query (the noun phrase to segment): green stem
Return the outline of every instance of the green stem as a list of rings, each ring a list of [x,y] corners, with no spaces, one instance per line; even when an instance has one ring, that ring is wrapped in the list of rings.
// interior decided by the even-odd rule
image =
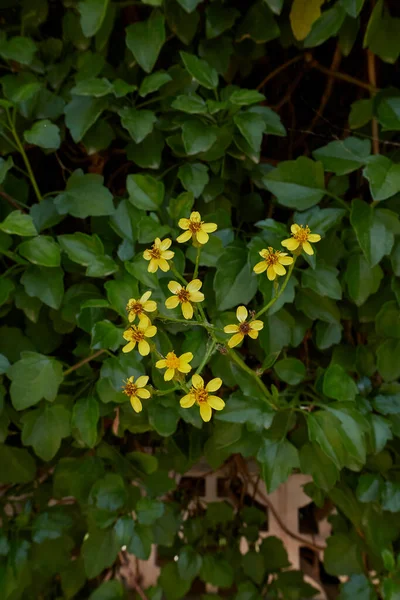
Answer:
[[[196,279],[198,275],[199,267],[199,263],[201,252],[202,247],[199,245],[197,249],[196,259],[195,263],[195,267],[193,275],[193,279]]]
[[[15,110],[14,113],[13,118],[11,118],[7,110],[8,119],[11,131],[15,141],[17,147],[22,157],[24,162],[30,179],[37,198],[40,203],[42,198],[38,185],[28,158],[14,125],[14,120]]]
[[[152,392],[153,395],[158,396],[164,396],[174,392],[180,389],[180,386],[177,385],[172,388],[170,388],[166,390],[160,390],[154,389]]]
[[[275,296],[255,315],[255,319],[257,319],[269,309],[278,299],[281,295],[285,289],[287,285],[293,271],[296,262],[297,256],[295,256],[293,262],[288,270],[285,280]]]
[[[262,391],[268,404],[275,410],[278,408],[273,404],[271,400],[271,396],[268,390],[260,378],[240,357],[234,350],[229,350],[228,355],[237,365],[254,379],[258,386]]]
[[[343,199],[336,195],[332,193],[328,190],[324,190],[325,195],[326,195],[334,199],[341,204],[346,211],[350,211],[351,210],[350,207]]]
[[[169,262],[172,273],[176,276],[175,277],[178,279],[186,286],[188,282],[186,280],[178,271],[172,261]]]
[[[201,362],[196,371],[196,374],[200,374],[203,369],[207,363],[211,356],[214,351],[217,341],[216,343],[215,337],[208,346]]]
[[[206,322],[194,321],[183,319],[179,319],[171,317],[166,317],[158,315],[157,319],[164,321],[170,321],[174,323],[180,323],[189,326],[201,326],[207,329],[215,331],[218,331],[213,325]]]

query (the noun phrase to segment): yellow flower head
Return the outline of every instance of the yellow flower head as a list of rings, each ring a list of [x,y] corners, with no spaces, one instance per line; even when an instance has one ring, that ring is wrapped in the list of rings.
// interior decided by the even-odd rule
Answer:
[[[164,375],[164,381],[170,381],[175,375],[175,370],[177,370],[181,373],[189,373],[192,368],[189,363],[193,358],[193,354],[189,352],[183,354],[179,357],[172,351],[167,354],[166,358],[161,360],[157,361],[155,366],[160,369],[166,368],[167,369]]]
[[[133,409],[137,413],[142,412],[142,404],[140,398],[145,399],[150,398],[150,392],[146,389],[142,389],[147,385],[149,378],[148,376],[139,376],[134,384],[134,376],[131,376],[124,382],[123,391],[129,398]]]
[[[309,255],[313,255],[314,251],[310,243],[310,242],[315,243],[321,241],[321,236],[318,234],[312,234],[308,226],[304,227],[300,225],[296,224],[292,224],[291,227],[292,237],[281,241],[282,245],[292,252],[296,250],[300,247],[300,251],[303,250]]]
[[[166,299],[165,306],[169,309],[174,309],[181,303],[182,312],[185,319],[191,319],[193,316],[193,308],[191,303],[196,303],[204,301],[204,294],[199,291],[203,283],[198,279],[194,279],[185,288],[176,281],[170,281],[168,285],[169,290],[175,295]]]
[[[267,276],[269,280],[273,281],[277,275],[286,275],[286,270],[283,265],[289,265],[293,263],[293,258],[288,256],[287,253],[279,251],[274,251],[272,247],[268,247],[267,249],[262,249],[259,253],[263,260],[255,265],[253,269],[255,273],[260,274],[267,270]]]
[[[179,227],[186,231],[177,238],[177,242],[181,243],[186,242],[192,237],[193,241],[196,241],[200,244],[206,244],[209,239],[209,233],[215,232],[217,229],[217,224],[213,223],[204,223],[201,219],[200,212],[194,211],[191,214],[189,219],[185,218],[181,218],[178,223]]]
[[[263,329],[264,323],[260,320],[255,320],[248,322],[246,321],[248,314],[247,308],[243,306],[239,306],[236,311],[236,315],[240,325],[232,324],[224,327],[224,332],[230,334],[234,334],[228,342],[228,346],[232,348],[238,345],[244,339],[245,335],[249,335],[252,339],[256,339],[258,336],[258,332]]]
[[[137,342],[139,353],[143,356],[150,354],[150,348],[149,344],[145,338],[150,338],[157,334],[157,329],[146,316],[139,317],[139,324],[130,326],[123,334],[124,339],[129,342],[121,349],[125,353],[129,352],[134,349]]]
[[[150,261],[148,268],[148,272],[153,273],[157,272],[158,268],[165,272],[167,272],[170,268],[170,267],[167,261],[172,259],[174,255],[173,251],[168,250],[172,243],[171,239],[167,238],[161,242],[160,238],[156,238],[151,248],[144,251],[143,255],[144,259]]]
[[[134,299],[130,299],[127,304],[126,309],[128,313],[128,318],[129,322],[135,321],[137,315],[140,318],[146,312],[151,312],[156,311],[157,307],[157,303],[149,299],[152,293],[151,291],[148,291],[143,294],[139,300]]]
[[[181,398],[180,403],[181,407],[186,408],[190,408],[195,403],[199,404],[201,418],[206,422],[210,421],[212,414],[212,409],[217,410],[221,410],[224,408],[225,404],[223,400],[217,396],[211,395],[209,394],[216,391],[222,386],[222,380],[219,378],[213,378],[204,388],[204,379],[199,375],[195,374],[192,378],[192,386],[188,394]]]

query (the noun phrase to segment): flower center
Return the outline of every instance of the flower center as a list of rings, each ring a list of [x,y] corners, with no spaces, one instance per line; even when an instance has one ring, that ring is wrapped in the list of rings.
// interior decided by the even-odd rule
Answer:
[[[129,382],[128,379],[125,383],[125,386],[123,386],[123,393],[130,397],[136,395],[137,390],[137,386],[133,382]]]
[[[153,244],[152,248],[149,251],[150,254],[153,259],[160,259],[161,257],[161,252],[160,248]]]
[[[177,369],[180,365],[180,361],[178,357],[176,356],[174,352],[169,352],[166,357],[166,364],[167,368]]]
[[[243,335],[247,335],[251,329],[250,324],[246,322],[239,324],[239,330]]]
[[[195,396],[197,404],[205,403],[207,402],[208,394],[208,393],[204,388],[198,389],[191,387],[191,393]]]
[[[143,306],[140,302],[136,301],[137,302],[132,302],[127,304],[127,311],[130,312],[134,312],[135,314],[139,314],[143,312]]]
[[[301,243],[303,243],[307,241],[310,233],[310,229],[307,225],[304,229],[301,225],[300,229],[292,236]]]
[[[177,292],[177,294],[178,298],[181,303],[188,302],[190,298],[190,293],[185,289],[183,288]]]
[[[264,251],[262,255],[269,267],[270,266],[278,263],[279,253],[280,252],[273,252],[273,248],[268,248],[268,250]]]
[[[133,341],[139,342],[144,339],[144,332],[141,330],[136,326],[132,326],[129,331],[129,336],[132,342]]]
[[[201,229],[202,223],[203,222],[190,221],[189,228],[189,230],[192,232],[190,233],[195,233]]]

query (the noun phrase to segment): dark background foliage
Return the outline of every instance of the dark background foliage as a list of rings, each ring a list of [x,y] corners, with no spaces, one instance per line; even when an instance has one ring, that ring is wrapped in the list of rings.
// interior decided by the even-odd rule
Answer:
[[[2,0],[0,7],[0,263],[0,479],[1,483],[0,594],[3,599],[121,599],[131,597],[174,600],[214,585],[219,592],[203,598],[233,597],[237,600],[264,598],[295,600],[315,594],[298,572],[289,572],[286,551],[275,537],[256,543],[267,516],[246,490],[251,478],[246,461],[254,458],[269,492],[274,490],[295,471],[313,476],[306,488],[311,503],[311,522],[328,515],[333,527],[320,573],[330,595],[345,600],[394,600],[400,596],[398,561],[400,522],[399,438],[400,434],[400,241],[399,91],[400,9],[396,0],[250,0],[148,0],[144,1],[84,0]],[[226,408],[205,425],[195,409],[184,410],[151,359],[121,352],[128,300],[150,289],[159,304],[159,316],[165,318],[168,274],[149,275],[142,253],[157,236],[177,238],[179,217],[187,217],[193,207],[219,228],[201,253],[200,270],[208,316],[219,327],[234,321],[234,309],[241,303],[258,310],[274,296],[272,283],[251,273],[261,248],[280,245],[292,222],[307,224],[323,237],[313,257],[302,256],[285,291],[266,316],[260,338],[238,350],[251,371],[241,370],[224,352],[225,335],[204,370],[205,378],[222,376]],[[225,463],[231,475],[227,483],[231,503],[201,504],[198,489],[184,478],[179,486],[170,474],[183,475],[203,457],[213,470]],[[156,342],[159,351],[192,351],[196,368],[207,350],[207,331],[159,321]],[[156,543],[163,565],[157,586],[143,591],[139,579],[129,592],[117,577],[127,553],[145,560]],[[140,414],[135,414],[121,388],[123,378],[147,373],[155,390]],[[189,278],[194,271],[195,249],[174,246],[176,267]],[[276,411],[271,409],[260,391],[259,380],[272,391]],[[238,549],[243,535],[250,546],[245,556]],[[338,576],[350,577],[340,586]]]

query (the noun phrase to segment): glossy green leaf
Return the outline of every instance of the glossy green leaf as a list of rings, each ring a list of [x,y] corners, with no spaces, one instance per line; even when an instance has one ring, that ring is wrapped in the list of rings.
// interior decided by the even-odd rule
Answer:
[[[293,358],[287,358],[276,362],[274,366],[274,370],[280,380],[291,385],[296,385],[304,379],[306,375],[306,369],[304,364],[300,360]]]
[[[24,286],[26,294],[31,297],[39,298],[46,305],[54,309],[59,309],[64,295],[64,274],[61,268],[57,267],[51,268],[39,266],[29,266],[21,277],[21,282]]]
[[[92,396],[85,398],[80,398],[75,404],[73,408],[72,415],[71,426],[72,430],[77,429],[80,437],[85,444],[86,445],[91,448],[95,445],[97,437],[97,424],[99,417],[99,408],[97,400]]]
[[[8,215],[0,224],[0,230],[6,233],[20,236],[24,237],[28,237],[37,235],[37,232],[33,222],[31,216],[25,214],[20,211],[16,210],[8,214]]]
[[[321,161],[326,171],[331,171],[338,175],[344,175],[353,172],[366,164],[370,155],[371,149],[371,144],[369,140],[364,140],[354,137],[349,137],[344,140],[331,142],[327,145],[314,151],[313,155],[316,160]]]
[[[130,25],[126,28],[126,42],[127,46],[132,53],[135,59],[146,73],[151,73],[155,65],[162,47],[166,39],[165,32],[165,24],[163,15],[155,10],[146,21],[137,22]]]
[[[50,236],[37,236],[32,239],[21,244],[18,250],[21,255],[32,263],[46,267],[58,267],[60,264],[60,248]]]
[[[209,65],[206,61],[185,52],[181,52],[180,54],[185,67],[189,73],[199,84],[208,89],[215,89],[218,85],[218,74],[216,70]]]
[[[363,172],[364,177],[369,181],[370,190],[374,201],[381,201],[393,196],[400,191],[400,164],[394,164],[387,156],[377,155],[370,158]]]
[[[98,216],[109,215],[114,212],[113,198],[111,193],[103,184],[103,177],[96,174],[84,174],[81,169],[77,169],[72,174],[67,183],[66,190],[55,198],[54,202],[60,214],[70,214],[78,218],[84,219],[90,216]]]
[[[47,461],[51,460],[56,454],[60,447],[62,439],[70,435],[70,413],[66,408],[60,405],[47,405],[25,413],[22,417],[23,428],[22,431],[22,440],[24,444],[33,446],[34,451],[42,460]],[[50,374],[48,368],[46,373]],[[49,381],[46,385],[51,385]]]

